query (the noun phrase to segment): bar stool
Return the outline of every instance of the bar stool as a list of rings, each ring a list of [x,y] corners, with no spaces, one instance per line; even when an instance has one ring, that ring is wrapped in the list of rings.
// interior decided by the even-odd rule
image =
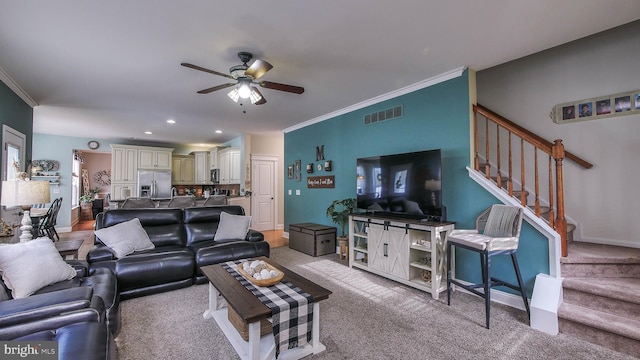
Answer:
[[[451,283],[485,299],[486,328],[489,329],[490,317],[490,292],[492,286],[505,286],[520,292],[528,315],[530,319],[530,309],[524,289],[521,275],[516,256],[521,228],[523,212],[522,207],[494,204],[477,217],[475,230],[454,230],[447,236],[447,258],[451,260],[452,246],[464,248],[479,253],[482,273],[482,283],[474,284],[465,284],[451,277],[451,261],[447,261],[447,302],[450,306]],[[518,286],[490,276],[491,262],[491,257],[496,255],[510,255],[518,282]],[[485,292],[479,292],[477,288],[483,288]]]

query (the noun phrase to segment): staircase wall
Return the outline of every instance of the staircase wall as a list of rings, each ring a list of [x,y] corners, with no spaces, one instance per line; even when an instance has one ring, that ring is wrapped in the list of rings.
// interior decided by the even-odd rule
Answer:
[[[477,72],[478,102],[533,132],[549,140],[560,138],[569,150],[594,164],[592,169],[584,170],[568,161],[564,161],[565,198],[566,202],[565,212],[578,224],[579,232],[574,237],[579,240],[632,247],[640,247],[640,222],[634,221],[635,207],[640,200],[640,193],[633,188],[635,182],[627,180],[640,177],[640,167],[628,165],[637,163],[637,155],[640,151],[640,115],[625,116],[560,125],[553,123],[548,115],[555,104],[603,96],[638,89],[638,77],[628,75],[637,73],[637,60],[640,56],[640,20],[618,28],[501,65]],[[611,174],[625,174],[617,177]]]

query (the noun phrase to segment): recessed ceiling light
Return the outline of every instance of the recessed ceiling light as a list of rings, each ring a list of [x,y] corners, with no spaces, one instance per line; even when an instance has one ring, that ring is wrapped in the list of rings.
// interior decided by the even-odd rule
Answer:
[[[166,121],[167,123],[171,124],[175,124],[176,123],[175,120],[171,119],[170,119]]]
[[[148,135],[154,134],[150,131],[145,131],[144,133]]]
[[[215,133],[220,134],[223,132],[220,130],[215,130]]]

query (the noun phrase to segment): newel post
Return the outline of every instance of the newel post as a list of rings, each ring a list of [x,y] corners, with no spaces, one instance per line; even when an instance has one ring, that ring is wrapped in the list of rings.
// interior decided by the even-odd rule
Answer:
[[[565,258],[568,254],[567,241],[567,223],[565,217],[564,203],[563,180],[562,162],[565,156],[564,146],[561,139],[556,139],[552,148],[552,155],[555,160],[556,174],[556,198],[557,207],[555,225],[555,229],[561,236],[561,256]]]

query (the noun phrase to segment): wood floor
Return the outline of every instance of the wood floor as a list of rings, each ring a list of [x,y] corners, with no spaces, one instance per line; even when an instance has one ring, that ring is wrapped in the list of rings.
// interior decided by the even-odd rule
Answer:
[[[79,251],[79,259],[85,259],[88,252],[93,246],[94,239],[92,230],[94,230],[94,220],[85,220],[87,221],[82,221],[72,227],[72,232],[59,233],[60,241],[80,239],[84,239],[84,243]],[[271,248],[274,248],[282,246],[288,246],[288,239],[283,237],[283,230],[271,230],[269,231],[262,231],[266,241],[270,244]]]

